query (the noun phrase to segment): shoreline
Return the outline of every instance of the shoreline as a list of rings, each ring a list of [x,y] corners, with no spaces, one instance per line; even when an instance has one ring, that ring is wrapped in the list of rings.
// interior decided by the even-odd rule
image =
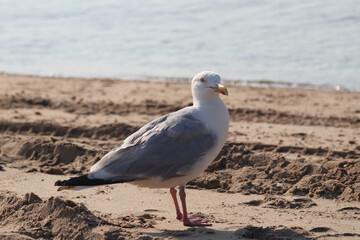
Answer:
[[[339,85],[324,84],[326,85],[315,85],[308,83],[294,83],[282,81],[270,80],[265,79],[257,80],[249,80],[239,79],[235,80],[223,79],[224,82],[229,86],[251,87],[268,88],[281,88],[290,89],[294,88],[298,89],[321,90],[330,90],[350,92],[360,92],[360,89],[349,89],[342,86],[338,84]],[[127,81],[138,81],[153,82],[184,83],[188,83],[191,81],[191,77],[188,78],[184,77],[162,77],[158,76],[128,77],[90,77],[76,76],[56,75],[48,74],[50,75],[45,75],[14,73],[4,71],[0,71],[0,75],[18,76],[27,77],[49,78],[66,79],[72,79],[95,80],[104,80]]]

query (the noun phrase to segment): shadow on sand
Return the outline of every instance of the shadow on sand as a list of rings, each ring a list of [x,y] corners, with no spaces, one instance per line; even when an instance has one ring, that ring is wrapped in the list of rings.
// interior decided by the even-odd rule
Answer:
[[[314,239],[314,237],[309,233],[305,230],[301,228],[292,228],[292,229],[277,227],[265,227],[267,228],[252,226],[247,226],[243,228],[240,228],[235,231],[216,230],[209,228],[202,228],[192,227],[185,230],[165,230],[160,233],[154,233],[148,232],[143,234],[149,235],[153,237],[161,237],[165,238],[170,237],[177,239],[231,239],[262,239],[266,240],[277,239],[294,239],[298,240],[309,239]]]

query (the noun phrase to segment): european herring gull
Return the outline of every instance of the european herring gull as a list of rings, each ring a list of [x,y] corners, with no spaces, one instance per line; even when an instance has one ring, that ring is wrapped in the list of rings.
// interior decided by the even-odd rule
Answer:
[[[227,136],[229,124],[229,112],[218,94],[228,95],[227,89],[222,85],[220,76],[213,72],[205,71],[193,76],[192,85],[193,105],[168,114],[150,122],[125,139],[122,145],[106,154],[102,159],[92,166],[88,174],[63,181],[57,181],[55,185],[60,186],[58,190],[72,189],[77,190],[93,186],[128,182],[142,187],[157,188],[169,188],[176,210],[176,218],[182,221],[185,226],[211,226],[207,222],[203,222],[194,215],[188,214],[185,199],[185,184],[200,175],[221,151]],[[177,186],[179,186],[179,194],[182,206],[182,214],[177,199]]]

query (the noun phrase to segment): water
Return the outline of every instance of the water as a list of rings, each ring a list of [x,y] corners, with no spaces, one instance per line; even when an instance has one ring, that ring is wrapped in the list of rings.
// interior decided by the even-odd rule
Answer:
[[[219,72],[224,79],[233,80],[267,80],[280,81],[298,85],[305,84],[334,87],[338,85],[351,90],[360,90],[360,0],[351,0],[285,1],[280,0],[266,1],[249,0],[193,1],[152,1],[86,0],[40,1],[0,0],[0,71],[31,74],[92,77],[140,78],[157,77],[191,77],[199,71],[208,70]]]

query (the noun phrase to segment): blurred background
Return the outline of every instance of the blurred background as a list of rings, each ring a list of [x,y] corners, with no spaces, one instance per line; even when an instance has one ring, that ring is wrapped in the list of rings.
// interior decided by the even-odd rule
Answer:
[[[232,80],[240,84],[259,84],[263,79],[286,86],[311,86],[329,88],[344,88],[350,90],[360,90],[360,1],[352,0],[284,1],[280,0],[268,1],[245,0],[197,1],[152,1],[86,0],[40,1],[0,0],[0,72],[53,76],[98,77],[152,79],[163,79],[173,81],[190,78],[199,71],[206,70],[216,71],[226,80]]]

